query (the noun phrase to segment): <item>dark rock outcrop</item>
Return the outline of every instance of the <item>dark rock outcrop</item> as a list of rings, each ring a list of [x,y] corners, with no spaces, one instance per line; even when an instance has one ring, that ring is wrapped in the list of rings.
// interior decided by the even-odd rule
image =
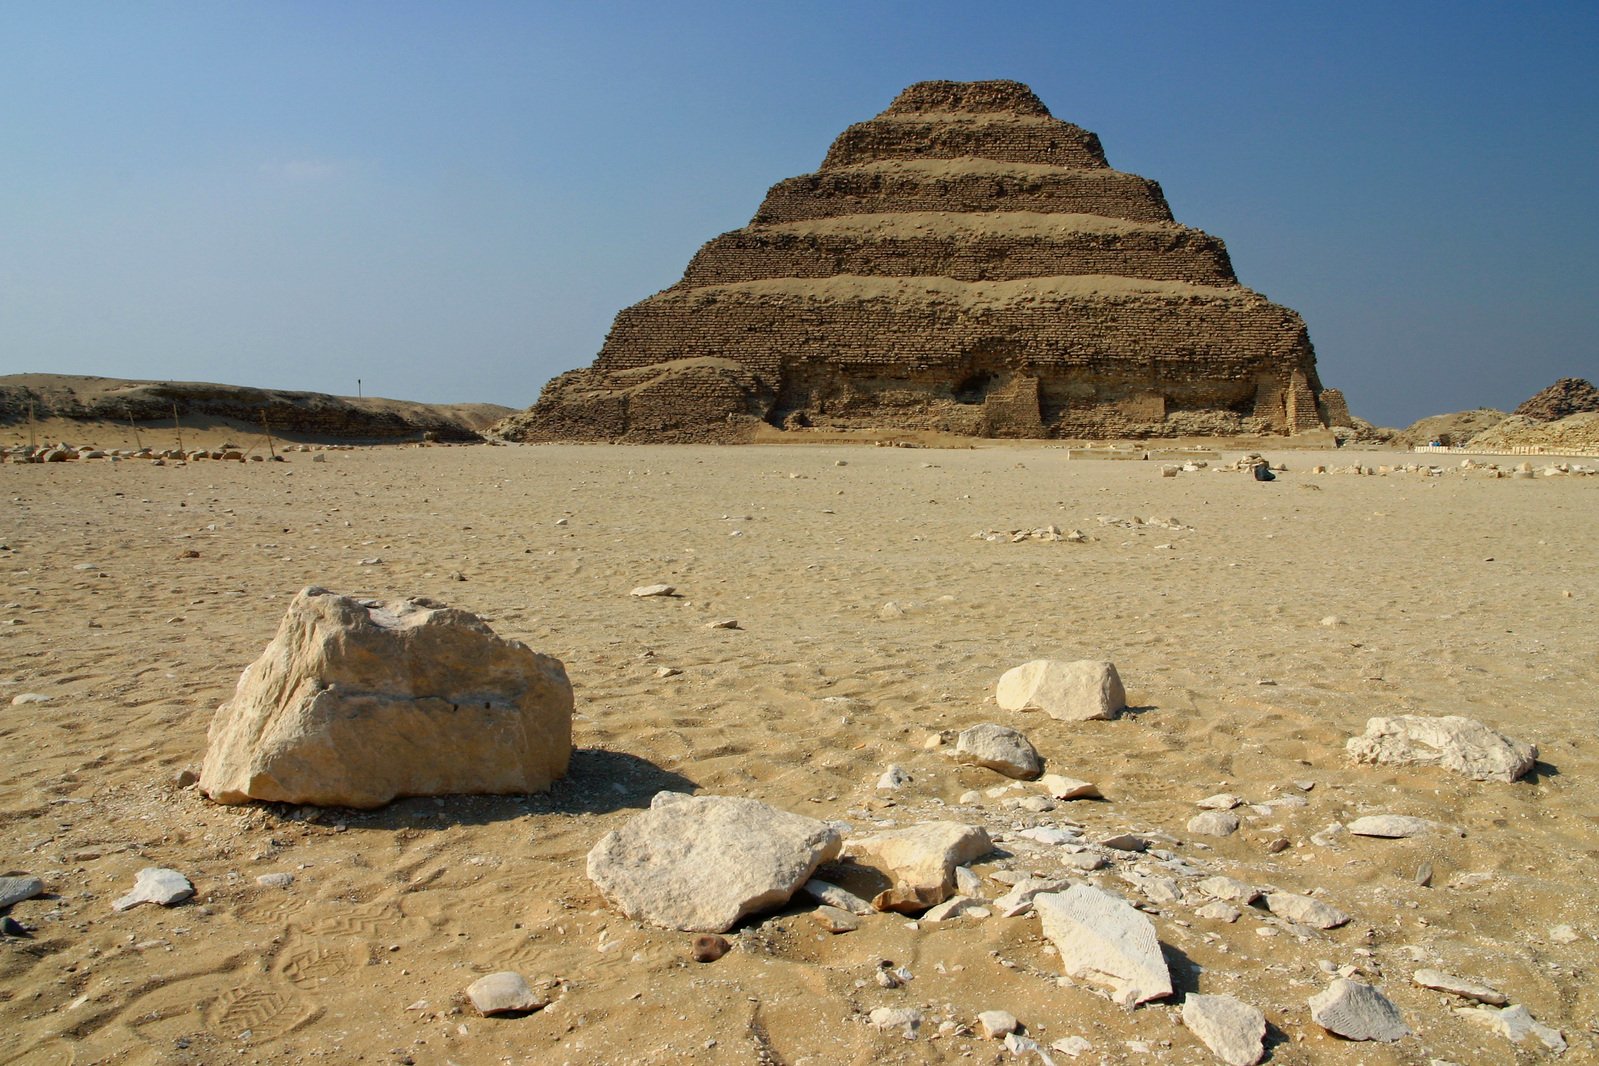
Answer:
[[[977,436],[1091,438],[1247,433],[1296,434],[1350,421],[1341,397],[1323,391],[1300,316],[1239,284],[1222,241],[1174,222],[1159,184],[1109,168],[1097,135],[1053,117],[1028,87],[1012,81],[938,82],[911,85],[883,113],[840,134],[818,172],[776,183],[748,226],[706,243],[675,286],[620,312],[594,365],[551,380],[534,407],[495,428],[512,439],[747,440],[761,427],[930,430]]]

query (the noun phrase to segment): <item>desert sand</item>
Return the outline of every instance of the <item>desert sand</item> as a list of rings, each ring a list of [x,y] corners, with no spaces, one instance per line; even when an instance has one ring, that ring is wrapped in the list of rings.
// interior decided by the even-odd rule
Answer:
[[[953,450],[846,446],[713,448],[586,446],[363,448],[265,463],[95,461],[0,467],[5,502],[0,531],[0,713],[8,756],[0,776],[7,870],[42,877],[47,892],[9,911],[30,935],[0,943],[0,1063],[894,1063],[1011,1060],[976,1030],[979,1011],[1010,1010],[1042,1046],[1079,1036],[1091,1046],[1065,1062],[1195,1064],[1216,1061],[1178,1019],[1184,993],[1230,993],[1266,1012],[1270,1063],[1481,1064],[1548,1060],[1453,1012],[1468,1002],[1411,983],[1422,966],[1494,985],[1565,1036],[1567,1063],[1599,1056],[1595,937],[1599,932],[1599,657],[1599,478],[1310,474],[1312,463],[1403,462],[1407,457],[1263,451],[1290,468],[1269,485],[1210,469],[1163,479],[1157,462],[1084,461],[1042,444]],[[1015,832],[1068,817],[1096,834],[1140,831],[1196,869],[1322,898],[1355,918],[1326,934],[1295,936],[1256,907],[1232,924],[1200,918],[1188,902],[1146,902],[1171,965],[1177,997],[1126,1011],[1061,972],[1034,916],[921,923],[884,913],[839,936],[821,931],[805,898],[735,929],[735,951],[708,965],[690,960],[691,935],[637,924],[610,909],[584,873],[587,850],[663,789],[743,796],[868,830],[940,817],[987,825],[1003,849],[974,868],[1063,874],[1059,861]],[[576,691],[575,753],[569,777],[544,796],[405,799],[375,812],[213,805],[176,776],[201,764],[210,717],[272,635],[292,594],[309,584],[374,596],[426,595],[480,614],[501,634],[563,659]],[[1343,748],[1372,715],[1465,714],[1541,748],[1536,772],[1517,783],[1475,782],[1440,769],[1353,765]],[[1096,782],[1105,796],[1039,814],[1005,805],[1034,785],[962,805],[959,796],[1011,782],[923,747],[928,735],[991,720],[1024,730],[1055,772]],[[1133,709],[1115,721],[1068,723],[996,708],[994,684],[1008,668],[1038,657],[1112,659]],[[1312,1023],[1305,1003],[1341,967],[1380,987],[1415,1033],[1393,1045],[1345,1042]],[[461,993],[479,975],[509,968],[551,988],[553,1004],[523,1018],[479,1018]],[[1225,790],[1254,803],[1288,798],[1225,839],[1187,833],[1197,800]],[[1421,816],[1442,827],[1411,839],[1310,840],[1327,825],[1374,812]],[[111,908],[146,865],[181,870],[197,895],[175,908]],[[1054,525],[1087,533],[1086,543],[974,540],[973,533]],[[866,1023],[875,1006],[918,1007],[926,1018],[916,1041]],[[1085,879],[1142,900],[1124,876],[1157,860],[1132,855]],[[677,585],[677,598],[634,599],[628,589],[654,581]],[[897,990],[874,981],[881,959],[914,975]],[[914,779],[892,794],[873,787],[890,762]],[[294,876],[287,889],[256,883],[271,872]]]

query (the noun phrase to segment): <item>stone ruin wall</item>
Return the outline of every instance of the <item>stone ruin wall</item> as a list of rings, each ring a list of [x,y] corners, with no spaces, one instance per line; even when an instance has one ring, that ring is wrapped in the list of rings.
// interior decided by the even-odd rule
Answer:
[[[520,439],[744,440],[761,421],[778,428],[922,429],[988,436],[1088,438],[1255,432],[1289,434],[1321,430],[1344,405],[1325,402],[1308,336],[1300,317],[1238,284],[1221,240],[1175,223],[1157,183],[1109,169],[1096,135],[1053,118],[1027,87],[1009,81],[912,85],[878,118],[850,127],[834,144],[819,172],[775,184],[749,226],[706,243],[677,285],[619,313],[594,366],[552,380],[534,408],[499,427]]]

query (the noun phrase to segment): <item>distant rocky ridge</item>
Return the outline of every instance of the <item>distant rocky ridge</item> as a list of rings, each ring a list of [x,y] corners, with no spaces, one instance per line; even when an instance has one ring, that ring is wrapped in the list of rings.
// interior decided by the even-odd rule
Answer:
[[[433,405],[376,398],[339,397],[326,394],[206,383],[130,380],[73,375],[27,374],[0,376],[0,425],[19,425],[32,418],[117,423],[172,423],[174,408],[180,421],[195,427],[226,421],[259,431],[264,421],[273,434],[290,438],[372,441],[418,440],[426,434],[439,441],[476,441],[487,427],[512,409],[490,404]]]
[[[1175,222],[1158,183],[1110,168],[1096,134],[1054,118],[1028,87],[1013,81],[931,82],[911,85],[881,114],[840,134],[817,172],[775,184],[748,226],[706,243],[676,285],[619,313],[595,364],[549,381],[536,406],[497,425],[494,432],[519,440],[743,441],[771,429],[906,429],[991,437],[1093,439],[1253,433],[1302,434],[1353,424],[1341,394],[1321,386],[1305,325],[1297,314],[1240,285],[1221,240]]]

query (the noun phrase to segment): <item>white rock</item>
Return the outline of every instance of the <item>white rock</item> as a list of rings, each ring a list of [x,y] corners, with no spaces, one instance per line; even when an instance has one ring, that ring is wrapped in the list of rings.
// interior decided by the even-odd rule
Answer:
[[[958,736],[953,756],[957,762],[967,765],[979,765],[1013,778],[1028,780],[1038,777],[1042,771],[1042,762],[1033,746],[1022,733],[1012,728],[992,723],[983,723],[964,730]]]
[[[1349,739],[1345,750],[1359,762],[1406,764],[1435,764],[1478,780],[1513,781],[1532,770],[1538,754],[1536,746],[1511,739],[1476,720],[1460,716],[1433,717],[1409,715],[1393,717],[1375,717],[1368,719],[1365,735]]]
[[[1311,842],[1320,847],[1332,847],[1339,843],[1348,835],[1348,831],[1343,824],[1335,822],[1311,836]]]
[[[1082,798],[1101,798],[1101,792],[1096,784],[1056,774],[1045,774],[1038,780],[1047,795],[1059,800],[1068,800]]]
[[[1241,916],[1241,911],[1231,904],[1220,900],[1213,901],[1195,910],[1196,915],[1203,918],[1229,923],[1237,921]]]
[[[0,877],[0,911],[8,908],[14,904],[34,897],[42,893],[44,889],[43,881],[37,877],[22,875]]]
[[[1189,820],[1186,827],[1189,833],[1212,836],[1228,836],[1236,832],[1240,827],[1240,819],[1230,811],[1214,810],[1207,810]]]
[[[1007,806],[1013,805],[1021,809],[1036,813],[1046,813],[1055,809],[1057,805],[1056,801],[1050,797],[1041,795],[1036,795],[1007,801]]]
[[[1196,805],[1207,810],[1230,810],[1240,805],[1244,802],[1242,798],[1234,794],[1228,793],[1219,793],[1198,801]]]
[[[588,854],[587,873],[608,900],[628,916],[664,927],[699,932],[724,932],[745,915],[784,904],[821,864],[838,857],[841,843],[838,831],[823,821],[787,812],[752,799],[713,796],[691,797],[659,794],[648,809],[603,837]]]
[[[918,912],[944,901],[954,892],[954,868],[982,857],[993,850],[992,842],[984,828],[944,821],[922,823],[848,841],[847,853],[856,863],[878,869],[890,879],[892,886],[872,900],[875,909],[905,912]]]
[[[215,801],[237,804],[252,800],[372,808],[404,795],[540,792],[565,773],[571,750],[572,690],[561,662],[501,638],[474,615],[425,600],[361,601],[313,587],[298,593],[263,655],[244,670],[232,700],[222,705],[211,722],[200,788]]]
[[[147,867],[138,871],[133,889],[127,894],[115,900],[112,905],[115,911],[124,911],[143,903],[153,903],[163,906],[171,906],[188,899],[194,895],[194,888],[187,878],[177,871],[166,868]]]
[[[1420,818],[1387,814],[1356,818],[1345,826],[1350,834],[1363,836],[1389,838],[1405,838],[1425,832],[1435,827],[1436,823]]]
[[[844,910],[855,915],[869,915],[876,912],[869,902],[839,886],[817,878],[811,878],[801,886],[802,891],[820,903]]]
[[[1051,1043],[1050,1049],[1059,1052],[1075,1058],[1087,1051],[1091,1051],[1093,1047],[1092,1043],[1083,1037],[1074,1035],[1069,1037],[1057,1040]]]
[[[1185,998],[1182,1010],[1182,1021],[1219,1059],[1230,1066],[1253,1066],[1263,1055],[1267,1021],[1260,1010],[1231,996],[1189,993]]]
[[[920,921],[934,923],[957,919],[973,911],[982,910],[982,900],[957,895],[929,909],[921,915]]]
[[[884,771],[877,781],[875,787],[881,790],[898,790],[912,783],[913,779],[910,774],[897,764],[890,764]]]
[[[1580,939],[1581,935],[1570,924],[1562,924],[1551,927],[1548,932],[1549,939],[1560,944],[1570,944]]]
[[[475,1008],[485,1016],[508,1013],[538,1010],[549,1004],[548,996],[533,990],[522,975],[513,971],[502,971],[483,976],[468,986],[466,993]]]
[[[635,587],[630,592],[631,596],[643,598],[650,597],[663,597],[675,595],[676,587],[670,584],[658,583]]]
[[[1531,1036],[1537,1039],[1552,1052],[1559,1054],[1566,1050],[1567,1044],[1560,1031],[1538,1022],[1523,1004],[1500,1009],[1489,1006],[1470,1008],[1457,1008],[1455,1014],[1489,1028],[1518,1045]]]
[[[988,1010],[978,1014],[977,1019],[983,1036],[988,1039],[999,1039],[1009,1034],[1016,1032],[1019,1027],[1019,1021],[1011,1012],[1000,1010]]]
[[[1419,969],[1413,973],[1413,981],[1419,986],[1446,992],[1493,1006],[1503,1006],[1509,1003],[1508,996],[1488,986],[1469,981],[1435,969]]]
[[[291,886],[294,880],[293,874],[286,872],[274,872],[260,875],[256,877],[256,883],[261,887],[286,889]]]
[[[967,866],[962,865],[956,867],[954,871],[955,879],[955,889],[959,895],[971,897],[975,900],[980,900],[984,898],[984,888],[982,878]]]
[[[861,923],[859,917],[844,909],[824,904],[812,912],[814,920],[829,933],[838,934],[859,929]]]
[[[1076,831],[1059,827],[1039,826],[1020,831],[1016,835],[1021,838],[1031,840],[1038,843],[1053,846],[1076,843],[1081,840],[1081,834]]]
[[[11,704],[15,706],[46,703],[51,701],[52,697],[44,694],[28,692],[20,694],[12,698]]]
[[[1079,721],[1116,718],[1126,705],[1125,691],[1115,666],[1107,661],[1085,661],[1034,660],[1007,671],[999,681],[996,700],[1001,709],[1012,711],[1041,710],[1056,720]]]
[[[1029,877],[1018,882],[1006,893],[995,901],[995,907],[1003,917],[1016,917],[1031,911],[1033,898],[1042,893],[1057,893],[1065,891],[1070,885],[1069,881]]]
[[[1350,921],[1350,916],[1327,904],[1310,896],[1281,892],[1272,892],[1265,895],[1266,905],[1272,913],[1293,922],[1319,929],[1335,928]]]
[[[871,1024],[880,1030],[888,1031],[899,1030],[904,1039],[915,1040],[923,1019],[921,1012],[913,1008],[897,1008],[879,1007],[873,1009],[868,1016]]]
[[[1199,881],[1196,886],[1199,891],[1212,898],[1248,905],[1260,897],[1260,890],[1247,883],[1227,876],[1213,876]]]
[[[1309,998],[1312,1020],[1328,1031],[1351,1040],[1373,1040],[1392,1042],[1410,1034],[1410,1030],[1396,1008],[1377,988],[1353,980],[1341,978],[1333,981],[1327,989]]]
[[[1044,933],[1056,947],[1067,976],[1109,986],[1113,998],[1125,1007],[1171,995],[1173,989],[1152,921],[1123,900],[1100,889],[1080,883],[1060,894],[1043,893],[1034,897],[1032,905],[1041,918]]]

